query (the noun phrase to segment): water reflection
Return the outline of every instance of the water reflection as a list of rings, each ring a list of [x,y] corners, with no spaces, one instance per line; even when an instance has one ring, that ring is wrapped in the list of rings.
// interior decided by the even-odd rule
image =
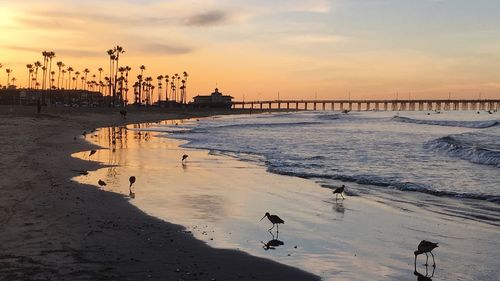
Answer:
[[[341,214],[344,215],[345,211],[345,206],[344,208],[343,202],[335,202],[333,206],[333,210],[336,212]]]
[[[268,233],[271,235],[272,239],[266,242],[261,241],[261,242],[263,245],[263,249],[267,251],[267,250],[272,249],[270,250],[275,250],[277,246],[278,247],[284,245],[284,242],[280,240],[279,239],[279,233],[277,232],[275,237],[273,233],[269,230]]]

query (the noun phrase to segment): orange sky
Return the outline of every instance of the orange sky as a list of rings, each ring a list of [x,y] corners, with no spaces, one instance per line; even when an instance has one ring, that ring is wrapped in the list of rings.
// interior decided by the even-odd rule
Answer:
[[[97,74],[97,67],[108,68],[107,49],[119,44],[126,49],[119,64],[132,66],[134,77],[142,63],[147,67],[146,76],[152,76],[188,72],[190,76],[188,84],[188,96],[210,93],[217,84],[221,91],[242,99],[276,99],[278,91],[281,98],[313,98],[324,99],[347,98],[350,92],[351,98],[390,98],[396,95],[414,98],[448,98],[450,91],[453,98],[470,97],[500,98],[500,20],[494,11],[500,10],[499,1],[435,0],[410,1],[405,0],[365,1],[332,0],[244,1],[239,0],[127,1],[65,1],[0,1],[0,63],[4,64],[0,72],[0,84],[6,84],[5,68],[11,68],[19,86],[28,84],[25,64],[43,60],[41,53],[44,49],[56,52],[54,62],[61,61],[81,72],[85,67]]]

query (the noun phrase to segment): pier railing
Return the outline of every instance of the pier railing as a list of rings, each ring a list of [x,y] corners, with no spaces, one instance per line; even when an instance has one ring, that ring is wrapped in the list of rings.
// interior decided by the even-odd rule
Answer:
[[[500,107],[500,99],[438,99],[434,100],[422,99],[401,100],[396,100],[278,100],[256,101],[232,101],[232,108],[264,110],[269,109],[304,110],[355,110],[359,111],[364,110],[382,110],[386,111],[390,110],[397,111],[452,110],[498,110]]]

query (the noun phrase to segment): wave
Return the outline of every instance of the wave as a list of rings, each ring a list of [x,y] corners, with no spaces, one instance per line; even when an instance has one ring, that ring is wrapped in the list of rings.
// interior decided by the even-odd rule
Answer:
[[[424,146],[424,148],[438,151],[447,155],[469,161],[477,164],[492,165],[500,168],[500,145],[498,141],[498,137],[493,135],[465,133],[466,134],[450,135],[427,142]]]
[[[353,175],[331,174],[330,175],[311,173],[299,173],[281,170],[269,170],[271,172],[283,175],[294,176],[307,179],[325,179],[336,180],[355,183],[363,185],[369,185],[394,189],[403,191],[418,192],[429,194],[436,196],[451,197],[455,198],[483,200],[500,204],[500,195],[459,192],[436,190],[429,186],[421,183],[405,182],[401,182],[394,179],[371,175]],[[323,187],[333,189],[337,187],[326,184],[322,184]]]
[[[254,128],[261,127],[270,128],[277,127],[300,126],[314,125],[321,124],[320,122],[310,121],[302,121],[298,122],[290,122],[268,123],[241,123],[237,124],[221,125],[201,127],[193,129],[193,132],[212,130],[217,129],[238,128],[242,129],[247,128]]]
[[[421,124],[430,125],[445,126],[456,127],[473,128],[477,128],[482,129],[500,125],[500,120],[476,121],[465,121],[443,120],[428,120],[414,119],[406,117],[395,116],[391,119],[398,122],[408,123]]]

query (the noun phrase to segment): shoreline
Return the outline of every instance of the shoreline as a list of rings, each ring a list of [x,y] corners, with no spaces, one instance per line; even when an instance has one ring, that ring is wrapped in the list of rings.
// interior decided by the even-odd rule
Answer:
[[[70,155],[95,147],[78,138],[74,142],[73,137],[93,128],[192,117],[198,117],[177,112],[169,115],[161,111],[150,113],[131,110],[126,120],[122,120],[117,110],[67,109],[43,109],[41,115],[36,115],[32,107],[0,107],[1,127],[4,133],[1,142],[4,148],[2,166],[4,175],[0,178],[3,191],[0,218],[3,234],[1,239],[0,276],[13,279],[25,278],[42,280],[55,279],[90,280],[166,280],[175,279],[196,280],[318,280],[318,277],[300,270],[265,259],[252,256],[240,251],[215,249],[196,239],[181,226],[172,224],[150,216],[128,203],[123,196],[98,190],[72,181],[76,170],[94,171],[103,167],[100,163],[75,159]],[[203,116],[215,115],[221,112],[207,112]]]

